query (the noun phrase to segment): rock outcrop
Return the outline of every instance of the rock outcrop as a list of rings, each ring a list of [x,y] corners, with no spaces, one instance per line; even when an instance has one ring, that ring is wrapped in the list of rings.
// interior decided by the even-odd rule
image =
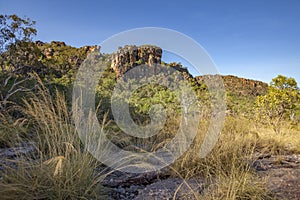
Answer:
[[[36,43],[35,44],[38,46],[43,46],[45,43],[39,40],[34,42]]]
[[[173,68],[181,73],[185,79],[193,78],[193,77],[189,72],[187,68],[187,67],[182,66],[180,63],[172,62],[174,63],[170,63],[167,65]]]
[[[116,73],[118,77],[123,75],[125,72],[134,67],[138,65],[149,65],[149,67],[151,67],[155,68],[155,64],[160,64],[161,62],[162,53],[162,49],[158,47],[151,45],[136,46],[134,45],[128,45],[123,48],[119,47],[119,48],[117,52],[112,54],[111,60],[111,66],[114,70]]]
[[[54,53],[54,49],[50,47],[45,49],[44,48],[43,55],[48,59],[52,58],[52,57]]]
[[[51,43],[49,43],[53,46],[56,46],[61,47],[66,46],[65,42],[57,41],[51,41]]]
[[[46,43],[41,41],[34,41],[35,45],[41,50],[44,57],[48,59],[50,59],[56,56],[59,56],[64,51],[66,51],[66,48],[63,47],[69,47],[69,49],[77,49],[77,52],[81,52],[80,51],[86,56],[89,52],[100,51],[100,46],[96,45],[90,46],[85,46],[78,48],[72,47],[65,44],[65,42],[57,41],[51,41],[50,43]],[[70,58],[69,56],[68,59],[69,63],[71,58],[73,62],[77,58],[73,58],[74,56],[73,54]]]
[[[100,49],[101,47],[97,45],[92,45],[94,46],[84,46],[79,48],[82,49],[87,53],[89,52],[100,51]]]

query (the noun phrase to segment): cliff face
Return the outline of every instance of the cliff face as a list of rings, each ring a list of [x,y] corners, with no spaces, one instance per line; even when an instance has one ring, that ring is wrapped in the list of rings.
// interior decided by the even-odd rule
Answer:
[[[111,66],[114,70],[119,78],[119,76],[120,76],[130,69],[138,65],[143,65],[141,64],[149,65],[149,67],[155,67],[154,64],[160,64],[161,62],[162,53],[162,49],[158,47],[149,45],[139,46],[140,47],[134,46],[129,46],[129,45],[122,48],[120,46],[117,52],[112,54],[111,60]]]
[[[225,76],[221,76],[223,80],[224,86],[226,90],[226,91],[231,92],[238,95],[247,96],[251,95],[252,96],[265,95],[268,89],[268,84],[265,83],[261,81],[252,80],[250,79],[240,78],[235,76],[229,75]],[[206,83],[204,81],[205,78],[209,79],[216,75],[207,75],[205,76],[199,76],[195,77],[196,81],[200,84]]]

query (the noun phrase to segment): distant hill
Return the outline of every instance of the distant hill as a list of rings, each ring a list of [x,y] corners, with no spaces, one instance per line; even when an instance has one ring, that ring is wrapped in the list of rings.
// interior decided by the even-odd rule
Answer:
[[[227,92],[230,92],[236,95],[247,96],[254,96],[263,95],[267,92],[268,88],[268,84],[261,81],[254,80],[242,78],[236,76],[228,75],[222,75],[224,86]],[[204,77],[209,78],[215,76],[213,75],[207,75],[205,76],[199,76],[195,77],[198,83],[202,84],[206,82],[204,82]]]

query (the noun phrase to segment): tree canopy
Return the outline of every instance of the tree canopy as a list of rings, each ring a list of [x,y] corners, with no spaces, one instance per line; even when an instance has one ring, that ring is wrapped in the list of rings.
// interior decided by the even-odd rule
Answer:
[[[7,48],[12,44],[14,44],[19,41],[31,41],[32,37],[36,35],[37,31],[34,27],[34,26],[36,22],[28,18],[21,18],[14,14],[12,15],[0,15],[0,53],[8,49]]]
[[[0,15],[0,62],[1,70],[5,72],[6,71],[13,71],[22,69],[25,65],[38,65],[38,58],[40,54],[36,46],[32,42],[32,37],[36,35],[37,32],[35,28],[34,29],[35,22],[28,18],[21,18],[14,14],[12,15]]]
[[[295,114],[295,109],[299,101],[299,91],[296,80],[293,78],[289,78],[282,75],[279,75],[271,81],[267,95],[262,96],[258,96],[256,102],[256,106],[257,110],[256,113],[260,120],[266,121],[270,125],[272,126],[273,130],[278,134],[281,130],[281,126],[284,119],[293,118]]]

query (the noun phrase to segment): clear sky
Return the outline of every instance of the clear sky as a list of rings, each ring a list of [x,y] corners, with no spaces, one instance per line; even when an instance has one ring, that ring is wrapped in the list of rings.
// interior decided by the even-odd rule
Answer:
[[[92,1],[76,0],[69,1],[57,0],[46,1],[36,0],[0,0],[0,14],[16,14],[21,17],[26,16],[37,21],[38,36],[34,39],[48,42],[54,40],[63,41],[72,46],[79,46],[99,44],[104,40],[112,35],[129,29],[143,27],[161,27],[173,29],[183,33],[193,38],[205,48],[215,62],[221,74],[230,74],[270,82],[272,78],[280,74],[293,77],[300,83],[300,0],[242,0],[234,1],[230,0],[182,1],[147,0],[107,1],[96,0]],[[169,61],[167,56],[165,61]]]

